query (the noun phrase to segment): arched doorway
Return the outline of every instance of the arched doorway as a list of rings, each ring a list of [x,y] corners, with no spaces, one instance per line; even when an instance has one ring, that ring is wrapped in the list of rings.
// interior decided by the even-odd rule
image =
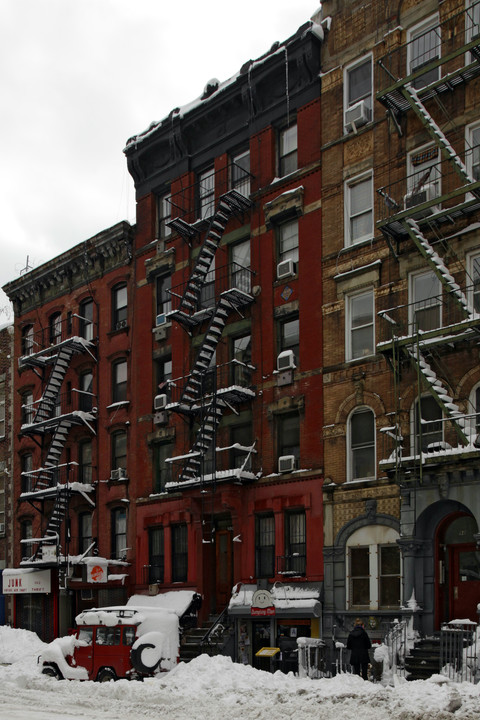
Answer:
[[[477,605],[480,600],[480,551],[476,545],[475,536],[478,532],[478,526],[473,516],[463,512],[457,512],[446,517],[438,527],[436,535],[436,595],[435,624],[438,629],[442,623],[455,619],[467,619],[477,622]]]

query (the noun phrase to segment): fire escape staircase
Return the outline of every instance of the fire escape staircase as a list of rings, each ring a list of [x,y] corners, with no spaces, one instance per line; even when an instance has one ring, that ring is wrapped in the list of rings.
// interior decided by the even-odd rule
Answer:
[[[184,483],[201,482],[204,459],[212,445],[225,408],[231,406],[226,397],[219,398],[216,391],[205,393],[205,380],[210,372],[216,372],[212,365],[218,344],[221,339],[228,317],[232,312],[253,302],[253,296],[235,286],[221,293],[213,311],[195,360],[178,403],[171,403],[168,407],[180,413],[199,418],[200,426],[193,446],[184,460],[183,468],[179,476],[179,482]],[[176,310],[172,310],[169,316],[175,319],[190,333],[191,328],[201,323],[204,316],[201,306],[203,288],[227,224],[233,215],[241,215],[251,207],[251,201],[236,190],[231,190],[221,196],[214,214],[211,220],[203,243]]]

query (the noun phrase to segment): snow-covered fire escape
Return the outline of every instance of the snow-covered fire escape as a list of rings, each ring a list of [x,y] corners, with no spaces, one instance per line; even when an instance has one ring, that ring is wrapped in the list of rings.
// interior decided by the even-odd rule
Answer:
[[[472,278],[462,288],[452,273],[459,271],[459,261],[446,238],[465,228],[480,208],[480,169],[477,165],[479,147],[452,120],[459,93],[465,93],[468,85],[480,75],[480,1],[469,5],[466,10],[439,24],[425,24],[424,31],[410,34],[408,43],[394,49],[379,61],[380,89],[376,97],[387,109],[392,124],[402,137],[410,127],[417,133],[422,126],[426,140],[419,149],[410,153],[407,164],[407,176],[377,189],[377,225],[383,233],[392,253],[400,263],[403,254],[415,248],[423,258],[437,289],[436,297],[420,286],[416,294],[411,287],[409,305],[396,304],[393,296],[387,299],[381,312],[383,336],[376,349],[388,358],[394,372],[395,383],[399,381],[402,368],[413,363],[421,386],[427,390],[440,407],[442,417],[455,432],[459,449],[472,447],[477,437],[476,423],[451,396],[440,356],[442,347],[455,347],[472,339],[479,340],[480,316],[471,290]],[[393,439],[394,457],[397,463],[410,454],[405,445],[398,419],[394,426],[385,429],[386,435]],[[436,442],[427,451],[446,449],[445,444]]]
[[[94,490],[90,468],[81,472],[77,463],[69,462],[62,456],[69,434],[74,427],[84,425],[94,434],[96,414],[92,394],[84,389],[74,388],[65,379],[73,357],[79,354],[86,354],[95,359],[94,325],[90,320],[73,314],[66,320],[57,320],[54,327],[45,329],[32,335],[25,352],[19,359],[19,370],[30,368],[42,379],[41,397],[22,407],[23,414],[21,434],[32,437],[42,450],[41,466],[22,473],[22,491],[20,499],[28,502],[43,515],[42,531],[39,537],[23,538],[21,566],[30,567],[58,567],[60,573],[65,575],[68,565],[68,530],[65,526],[70,499],[75,493],[83,496],[92,506],[96,505],[91,497]]]
[[[227,267],[216,267],[215,261],[216,253],[228,224],[233,217],[241,218],[251,205],[250,198],[234,188],[221,195],[204,232],[204,237],[188,278],[183,286],[171,289],[172,309],[168,316],[180,324],[191,337],[197,335],[196,353],[189,374],[177,379],[171,384],[167,408],[180,414],[194,433],[194,443],[187,454],[170,458],[172,466],[172,479],[167,485],[167,490],[176,491],[181,488],[200,486],[204,494],[214,493],[216,484],[221,479],[251,480],[254,476],[246,469],[253,448],[245,448],[245,468],[233,468],[230,472],[217,470],[216,462],[217,446],[216,439],[218,426],[226,409],[235,411],[235,405],[253,399],[254,392],[250,385],[251,366],[246,366],[235,360],[217,365],[217,348],[229,319],[234,313],[243,317],[243,310],[253,302],[250,269],[231,262]],[[199,231],[199,223],[188,224],[178,217],[169,223],[188,243]]]

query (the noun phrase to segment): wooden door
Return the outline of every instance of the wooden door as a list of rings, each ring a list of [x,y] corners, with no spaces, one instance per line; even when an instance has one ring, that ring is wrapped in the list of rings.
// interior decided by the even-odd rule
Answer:
[[[480,553],[476,548],[475,542],[449,546],[451,574],[450,580],[451,608],[450,619],[467,619],[477,623],[477,605],[480,599]]]

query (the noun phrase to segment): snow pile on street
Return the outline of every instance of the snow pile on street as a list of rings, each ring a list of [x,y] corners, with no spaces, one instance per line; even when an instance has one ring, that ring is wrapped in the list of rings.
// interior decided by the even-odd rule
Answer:
[[[45,646],[35,633],[26,630],[16,629],[6,626],[0,626],[0,664],[8,664],[20,662],[25,659],[29,659],[39,654]]]
[[[23,652],[19,653],[19,659],[9,666],[0,667],[0,680],[2,688],[2,704],[0,708],[0,720],[50,720],[53,716],[58,720],[118,718],[129,717],[133,720],[163,717],[173,720],[220,720],[237,717],[241,720],[278,720],[298,718],[305,720],[329,720],[336,718],[347,720],[475,720],[480,716],[480,686],[469,683],[453,684],[440,675],[428,681],[409,682],[398,679],[393,686],[365,682],[357,676],[343,674],[330,679],[314,680],[298,678],[291,674],[262,672],[220,656],[212,658],[203,655],[187,664],[181,662],[171,672],[140,682],[123,680],[107,683],[60,681],[41,675],[36,659],[37,648],[44,646],[38,639],[30,645],[30,658]],[[7,646],[11,644],[25,647],[25,638],[34,634],[0,627],[0,646],[8,655]]]

